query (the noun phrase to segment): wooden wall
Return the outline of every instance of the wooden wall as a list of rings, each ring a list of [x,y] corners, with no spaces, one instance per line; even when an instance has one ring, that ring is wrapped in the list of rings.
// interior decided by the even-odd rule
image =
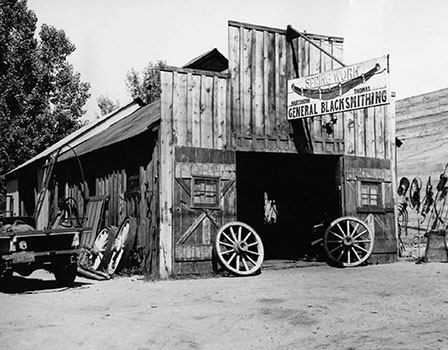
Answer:
[[[293,62],[295,56],[298,63],[299,76],[304,76],[339,67],[335,61],[304,39],[297,38],[288,43],[286,36],[286,30],[276,29],[229,21],[229,95],[229,108],[232,124],[232,133],[235,149],[242,150],[293,152],[305,150],[299,139],[295,140],[290,136],[294,131],[286,117],[287,91],[287,80],[297,77]],[[309,38],[317,45],[321,47],[336,57],[342,58],[342,46],[343,40],[339,38],[308,34]],[[311,131],[316,131],[315,143],[323,145],[322,134],[318,129],[320,117],[306,122]],[[335,134],[327,139],[342,138],[343,123],[337,125]],[[324,154],[326,149],[321,147]]]
[[[230,147],[230,129],[227,108],[227,74],[170,67],[165,67],[161,72],[162,93],[161,98],[160,187],[160,274],[163,279],[173,274],[185,274],[211,272],[211,246],[217,229],[216,224],[222,225],[221,210],[207,211],[197,210],[189,207],[191,195],[190,191],[192,174],[179,174],[179,165],[196,163],[202,169],[214,169],[213,163],[219,166],[225,164],[229,165],[228,156],[225,150]],[[230,179],[225,173],[219,172],[213,175],[220,177],[220,184],[224,186]],[[194,174],[209,176],[208,170]],[[195,213],[199,213],[200,221],[195,222]],[[233,156],[230,162],[234,165],[234,152],[230,152]],[[233,180],[235,175],[233,170]]]
[[[169,107],[168,116],[172,133],[172,143],[178,146],[204,148],[223,149],[227,148],[229,140],[229,122],[227,118],[227,74],[172,67],[165,67],[161,73],[164,82],[163,93],[168,98],[166,102]]]
[[[391,170],[391,161],[388,159],[383,159],[363,157],[341,156],[343,174],[342,183],[342,215],[347,216],[355,216],[367,223],[370,223],[370,228],[374,231],[375,237],[374,249],[372,255],[369,259],[369,263],[388,262],[396,261],[398,244],[396,236],[394,206],[394,192],[395,188],[393,184],[395,177]],[[381,189],[379,207],[375,209],[366,209],[362,207],[361,202],[360,184],[364,181],[373,181],[379,184]]]
[[[307,34],[312,43],[301,37],[288,41],[285,30],[264,27],[230,21],[229,26],[229,111],[231,115],[231,123],[234,146],[237,150],[296,152],[308,152],[320,154],[341,154],[390,159],[393,139],[390,124],[388,107],[383,106],[356,111],[316,117],[292,122],[288,122],[286,117],[287,87],[288,79],[311,75],[342,67],[338,62],[318,48],[321,48],[342,62],[343,56],[343,39],[335,37]],[[333,132],[327,133],[325,126],[331,119],[337,120],[333,127]],[[312,145],[306,142],[307,137],[312,140]],[[297,63],[297,73],[294,67],[294,59]],[[308,129],[309,133],[300,131]]]
[[[159,149],[157,135],[152,132],[148,132],[119,144],[113,145],[105,149],[90,153],[80,158],[83,168],[85,180],[84,188],[82,185],[79,167],[75,159],[71,159],[57,165],[55,171],[58,179],[53,198],[52,213],[56,212],[58,198],[74,197],[79,205],[82,213],[83,197],[82,191],[84,190],[86,198],[90,196],[108,196],[109,199],[105,217],[105,226],[119,226],[127,216],[137,217],[138,228],[135,247],[138,254],[141,271],[149,276],[158,277],[159,268],[158,231],[159,220],[158,179],[159,167],[158,169]],[[138,190],[132,192],[128,191],[127,185],[130,172],[139,174]]]

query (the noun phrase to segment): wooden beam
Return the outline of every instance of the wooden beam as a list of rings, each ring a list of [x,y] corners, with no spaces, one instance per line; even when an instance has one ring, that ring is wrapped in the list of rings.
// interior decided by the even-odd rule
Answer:
[[[159,255],[160,259],[159,270],[160,279],[166,279],[172,274],[173,262],[173,216],[172,212],[173,198],[173,163],[174,151],[172,130],[173,98],[173,76],[172,72],[161,71],[161,85],[162,89],[161,100],[161,124],[160,131],[161,135],[160,140],[160,178],[159,193],[161,213],[160,218],[160,228]]]
[[[296,37],[301,37],[307,41],[312,45],[314,46],[326,55],[344,67],[346,66],[344,63],[327,51],[315,43],[310,39],[309,34],[305,34],[300,32],[296,30],[290,25],[288,25],[287,28],[286,32],[287,40],[290,41]]]

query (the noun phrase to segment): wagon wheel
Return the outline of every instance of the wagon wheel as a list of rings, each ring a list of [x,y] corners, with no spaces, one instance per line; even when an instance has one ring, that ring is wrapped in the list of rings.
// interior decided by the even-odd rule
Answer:
[[[352,267],[357,266],[365,262],[370,256],[373,250],[374,242],[374,234],[368,226],[362,221],[354,217],[342,217],[333,221],[327,229],[324,235],[324,248],[327,255],[331,262],[348,267]]]
[[[126,243],[130,229],[130,219],[126,219],[121,225],[117,234],[112,250],[111,258],[108,265],[107,273],[112,274],[117,270],[118,265],[119,265],[124,253]]]
[[[115,237],[117,232],[117,228],[112,226],[101,229],[94,242],[91,253],[92,255],[92,263],[90,267],[94,270],[98,270],[99,266],[107,266],[111,255]]]
[[[220,261],[227,270],[237,275],[246,276],[256,273],[261,267],[264,257],[264,250],[262,242],[260,238],[253,228],[246,224],[241,222],[232,222],[225,225],[218,231],[215,244],[216,252]]]
[[[121,224],[112,247],[110,258],[109,262],[107,266],[107,273],[109,274],[118,273],[127,265],[131,251],[133,248],[135,240],[137,228],[137,219],[133,217],[127,217]]]

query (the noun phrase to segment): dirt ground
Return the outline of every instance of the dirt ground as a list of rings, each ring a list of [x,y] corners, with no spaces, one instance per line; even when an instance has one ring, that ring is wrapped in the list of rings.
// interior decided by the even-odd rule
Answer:
[[[0,295],[0,349],[152,349],[300,349],[448,349],[448,265],[441,263],[416,264],[407,260],[396,263],[344,269],[332,268],[323,263],[267,263],[260,275],[246,278],[225,277],[151,282],[139,277],[122,277],[107,281],[93,281],[78,277],[74,288],[64,289],[57,287],[51,274],[41,270],[26,278],[14,276],[14,284],[4,288]]]

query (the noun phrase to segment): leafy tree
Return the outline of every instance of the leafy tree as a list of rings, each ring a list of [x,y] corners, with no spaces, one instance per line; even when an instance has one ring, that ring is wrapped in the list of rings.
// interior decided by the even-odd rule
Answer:
[[[100,95],[97,99],[97,104],[100,110],[101,114],[101,116],[108,114],[117,109],[121,106],[118,100],[114,102],[106,95]]]
[[[160,68],[167,62],[160,60],[155,63],[150,62],[143,70],[142,73],[140,73],[133,69],[127,72],[125,81],[127,89],[131,97],[135,99],[135,98],[139,97],[146,103],[150,103],[160,98],[161,91],[160,78]]]
[[[26,0],[0,0],[0,166],[0,175],[2,175],[35,155],[76,129],[81,125],[80,117],[86,112],[82,108],[89,97],[89,84],[81,81],[80,74],[74,71],[72,65],[67,62],[67,58],[75,49],[63,31],[44,24],[35,36],[37,19],[33,11],[28,9]],[[0,192],[4,192],[4,180],[3,175],[0,179]]]

